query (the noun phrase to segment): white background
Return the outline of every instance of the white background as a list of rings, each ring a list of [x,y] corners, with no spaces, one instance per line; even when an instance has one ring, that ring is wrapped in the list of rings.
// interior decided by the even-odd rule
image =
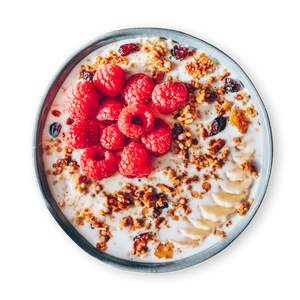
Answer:
[[[1,198],[0,219],[0,299],[6,299],[119,299],[276,299],[299,299],[299,264],[300,255],[299,232],[300,217],[299,134],[300,129],[299,68],[300,47],[299,38],[300,19],[297,1],[211,1],[116,0],[112,1],[16,1],[2,0],[0,6],[0,104],[1,163],[0,168]],[[145,26],[173,28],[192,34],[212,43],[226,52],[239,62],[253,80],[267,106],[273,129],[275,153],[271,182],[264,202],[252,223],[236,241],[220,254],[199,265],[186,270],[167,274],[141,274],[120,270],[100,262],[86,254],[60,229],[46,208],[36,182],[33,169],[32,152],[33,128],[39,104],[50,81],[69,55],[98,35],[115,29]]]

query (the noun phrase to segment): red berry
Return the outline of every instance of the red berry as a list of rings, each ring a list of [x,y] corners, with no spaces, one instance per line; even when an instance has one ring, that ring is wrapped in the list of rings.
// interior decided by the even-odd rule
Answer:
[[[188,48],[181,45],[176,44],[171,50],[171,55],[175,57],[178,60],[182,60],[189,56],[191,56],[193,53],[193,51]]]
[[[98,121],[94,120],[87,120],[83,119],[81,120],[77,120],[75,121],[71,124],[69,129],[66,134],[66,138],[69,145],[76,149],[80,149],[90,147],[98,144],[99,140],[99,134],[100,130]]]
[[[96,114],[97,108],[99,104],[99,97],[98,93],[92,82],[87,81],[80,81],[74,85],[67,91],[66,102],[66,110],[70,113],[70,117],[74,119],[85,119],[94,118]]]
[[[172,143],[172,134],[171,129],[168,124],[166,124],[163,120],[159,119],[156,119],[153,131],[149,133],[141,139],[142,142],[147,150],[158,156],[166,153],[170,150]]]
[[[123,107],[123,105],[119,100],[112,98],[108,98],[101,103],[98,109],[98,110],[96,118],[100,121],[105,124],[109,124],[117,120],[120,113]]]
[[[119,129],[117,124],[113,124],[104,128],[101,134],[100,141],[101,145],[106,149],[111,150],[117,150],[123,148],[125,144],[126,140],[125,136],[123,135]]]
[[[183,107],[186,102],[187,95],[187,91],[185,83],[174,82],[168,81],[169,82],[164,82],[155,86],[152,95],[152,99],[153,103],[158,110],[162,113],[167,114],[171,113]]]
[[[151,159],[146,149],[141,143],[136,141],[132,141],[127,145],[123,148],[121,155],[121,159],[119,163],[119,172],[123,175],[129,178],[138,177],[144,177],[150,174],[152,167]]]
[[[126,56],[130,54],[138,51],[139,49],[139,48],[138,44],[134,43],[126,43],[128,44],[124,44],[119,47],[119,51],[122,56]]]
[[[97,180],[108,177],[112,176],[117,170],[118,166],[117,161],[115,155],[111,152],[100,147],[90,147],[92,148],[85,149],[81,155],[80,162],[83,174],[92,179]]]
[[[141,74],[136,74],[130,77],[127,82],[124,88],[123,93],[124,98],[127,105],[138,104],[146,104],[148,103],[151,97],[152,92],[154,88],[154,84],[153,80],[149,77],[145,75],[140,73]]]
[[[93,80],[94,84],[103,95],[110,96],[114,97],[115,96],[120,92],[124,84],[126,79],[124,70],[119,66],[117,65],[106,64],[108,65],[103,65],[98,69],[94,75]]]
[[[118,119],[118,126],[121,132],[126,136],[130,138],[140,138],[145,134],[151,131],[153,127],[155,118],[153,113],[147,106],[143,105],[132,105],[124,108],[121,112]]]

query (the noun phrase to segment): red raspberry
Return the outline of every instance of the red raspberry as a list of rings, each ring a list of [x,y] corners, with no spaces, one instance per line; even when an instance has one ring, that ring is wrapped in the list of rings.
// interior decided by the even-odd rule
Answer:
[[[139,138],[152,130],[154,123],[154,115],[152,111],[148,107],[144,105],[132,105],[124,108],[121,112],[118,119],[118,125],[121,132],[126,136],[130,138]]]
[[[151,159],[146,149],[141,143],[136,141],[132,141],[127,145],[123,148],[121,155],[121,159],[119,163],[119,172],[123,175],[129,178],[138,177],[144,177],[150,174],[152,167]]]
[[[167,81],[169,82],[164,82],[155,86],[152,95],[152,99],[153,103],[158,110],[162,113],[167,114],[171,113],[183,107],[186,101],[187,95],[187,91],[186,87],[184,83],[175,82]]]
[[[120,113],[123,107],[123,104],[118,100],[113,98],[109,98],[105,100],[104,101],[104,102],[100,104],[97,114],[96,118],[100,121],[105,124],[109,124],[117,120]]]
[[[160,119],[156,119],[153,131],[148,134],[141,139],[142,142],[147,150],[158,156],[166,153],[170,150],[172,143],[172,134],[171,129],[167,123]]]
[[[66,110],[70,113],[70,117],[74,119],[83,119],[94,118],[96,114],[97,108],[99,104],[99,96],[96,89],[92,83],[88,81],[80,81],[74,85],[67,91],[66,102]]]
[[[119,129],[117,124],[113,124],[104,128],[101,135],[100,140],[101,145],[106,149],[111,150],[117,150],[123,148],[125,144],[126,140],[125,136],[123,135]]]
[[[119,66],[117,65],[112,65],[108,64],[102,66],[98,69],[94,75],[93,80],[93,81],[95,85],[101,92],[103,94],[107,96],[111,96],[113,97],[117,95],[121,90],[124,84],[126,79],[124,70]]]
[[[127,82],[124,88],[123,93],[124,98],[127,105],[138,104],[147,104],[147,103],[150,99],[152,92],[154,88],[154,84],[153,80],[149,77],[141,73],[140,74],[136,74],[130,77]]]
[[[90,147],[92,148],[85,149],[82,154],[80,160],[82,170],[83,174],[92,179],[97,180],[111,176],[117,171],[118,167],[117,161],[115,155],[111,152],[101,148],[102,147]]]
[[[98,121],[94,120],[87,120],[83,119],[81,120],[77,120],[73,122],[66,134],[66,138],[69,145],[76,149],[80,149],[90,147],[98,144],[99,140],[99,132],[100,130]]]

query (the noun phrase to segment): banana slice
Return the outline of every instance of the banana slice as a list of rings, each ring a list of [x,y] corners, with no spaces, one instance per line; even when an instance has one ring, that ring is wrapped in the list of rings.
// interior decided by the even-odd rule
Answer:
[[[246,198],[247,194],[245,193],[238,194],[234,194],[223,192],[216,192],[211,194],[213,199],[218,205],[226,207],[234,207]]]
[[[229,180],[234,181],[240,181],[246,179],[247,176],[245,172],[237,165],[236,165],[231,169],[226,171],[226,175]]]
[[[189,222],[195,227],[201,229],[209,230],[222,225],[222,222],[218,221],[213,221],[205,219],[196,219],[188,218]]]
[[[219,184],[223,191],[228,193],[235,194],[241,194],[245,192],[250,186],[252,183],[252,179],[250,176],[243,181],[220,181]]]
[[[180,228],[179,231],[181,233],[186,237],[193,240],[202,240],[206,237],[211,233],[211,230],[205,230],[193,227],[188,227],[190,228]]]
[[[249,152],[247,152],[237,155],[233,157],[233,161],[239,165],[241,165],[245,162],[249,160],[253,159],[255,152],[253,151]]]
[[[235,208],[230,208],[217,205],[200,205],[199,207],[204,218],[213,221],[217,221],[224,222],[235,212]]]
[[[190,239],[187,239],[183,240],[168,240],[171,242],[175,244],[177,244],[181,246],[194,247],[198,246],[200,244],[201,240],[194,240]]]

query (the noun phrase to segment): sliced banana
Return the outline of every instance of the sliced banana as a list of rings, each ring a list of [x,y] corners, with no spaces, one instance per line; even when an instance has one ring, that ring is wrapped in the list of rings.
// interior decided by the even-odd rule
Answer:
[[[241,165],[245,162],[249,160],[253,159],[255,152],[253,151],[249,151],[251,152],[247,152],[239,154],[233,157],[233,161],[239,165]]]
[[[205,230],[193,227],[189,227],[187,228],[181,228],[179,229],[180,233],[181,233],[186,237],[193,240],[202,240],[206,237],[211,233],[211,230]]]
[[[200,205],[199,207],[204,218],[213,221],[217,221],[224,222],[235,212],[235,208],[229,207],[225,207],[218,205]]]
[[[228,193],[235,194],[241,194],[247,191],[250,186],[252,183],[252,179],[253,178],[249,177],[242,181],[230,181],[224,180],[226,181],[220,181],[219,184],[223,191]]]
[[[204,229],[206,230],[215,228],[222,225],[222,222],[218,221],[213,221],[205,219],[198,219],[188,218],[189,222],[195,227],[200,229]]]
[[[246,179],[247,175],[238,165],[235,165],[234,167],[229,170],[226,171],[226,175],[229,180],[234,181],[240,181]]]
[[[175,244],[177,244],[181,246],[194,247],[198,246],[200,244],[201,240],[194,240],[190,239],[187,239],[183,240],[168,240],[171,242]]]
[[[226,207],[234,207],[247,197],[247,193],[235,194],[223,192],[216,192],[211,194],[213,199],[218,205]]]

